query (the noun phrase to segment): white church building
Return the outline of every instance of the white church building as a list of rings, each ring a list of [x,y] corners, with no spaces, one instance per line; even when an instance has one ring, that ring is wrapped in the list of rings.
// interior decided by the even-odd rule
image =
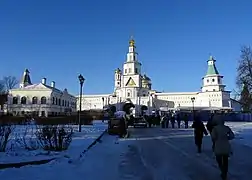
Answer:
[[[141,72],[141,68],[142,64],[138,61],[138,54],[136,51],[135,41],[131,37],[129,44],[126,62],[124,62],[122,70],[118,68],[115,70],[114,79],[114,91],[112,94],[90,95],[82,95],[82,110],[98,109],[102,109],[108,105],[114,104],[118,110],[122,110],[123,105],[129,101],[135,105],[136,114],[140,112],[141,106],[144,105],[148,107],[148,112],[154,110],[167,110],[171,109],[184,110],[190,110],[194,109],[205,110],[239,110],[237,103],[230,98],[230,91],[225,90],[225,86],[223,83],[223,76],[220,75],[216,67],[216,61],[211,55],[206,65],[208,66],[206,75],[202,79],[202,84],[201,91],[197,92],[159,92],[152,89],[152,83],[149,77]],[[77,95],[77,110],[79,110],[79,103],[80,99]]]
[[[31,114],[39,116],[43,116],[54,115],[52,116],[70,114],[76,111],[76,97],[68,93],[67,88],[62,91],[56,88],[54,80],[49,84],[47,84],[47,79],[44,77],[40,83],[32,84],[30,76],[30,73],[28,69],[26,69],[21,80],[19,88],[15,89],[10,89],[8,97],[8,103],[6,104],[5,111],[13,113],[13,115]]]

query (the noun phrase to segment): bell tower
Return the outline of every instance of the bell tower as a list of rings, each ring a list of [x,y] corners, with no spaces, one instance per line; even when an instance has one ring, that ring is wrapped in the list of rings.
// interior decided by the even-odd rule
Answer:
[[[124,63],[123,70],[123,74],[126,75],[130,75],[141,74],[141,64],[138,60],[138,53],[136,51],[135,41],[132,36],[129,41],[129,45],[128,50],[126,62]]]

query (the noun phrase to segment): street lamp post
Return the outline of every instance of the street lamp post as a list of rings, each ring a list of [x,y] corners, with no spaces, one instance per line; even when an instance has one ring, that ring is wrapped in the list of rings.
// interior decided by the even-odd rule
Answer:
[[[192,97],[191,99],[193,107],[193,121],[194,119],[194,107],[195,97]]]
[[[78,115],[79,127],[79,132],[81,132],[81,113],[82,99],[82,92],[83,86],[85,79],[81,74],[78,76],[78,77],[80,84],[80,92],[79,107],[79,115],[78,113],[79,117]]]
[[[102,110],[104,110],[104,97],[102,97]]]

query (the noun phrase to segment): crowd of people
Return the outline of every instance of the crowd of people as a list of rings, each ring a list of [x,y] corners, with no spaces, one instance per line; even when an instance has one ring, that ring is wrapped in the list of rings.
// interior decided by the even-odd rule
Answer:
[[[176,114],[171,112],[169,113],[167,113],[162,116],[160,122],[162,128],[169,128],[170,123],[171,124],[171,128],[175,128],[175,124],[177,124],[177,127],[180,128],[181,128],[181,122],[184,122],[184,127],[187,128],[188,128],[188,126],[189,118],[187,114],[181,115],[180,113],[176,113]]]

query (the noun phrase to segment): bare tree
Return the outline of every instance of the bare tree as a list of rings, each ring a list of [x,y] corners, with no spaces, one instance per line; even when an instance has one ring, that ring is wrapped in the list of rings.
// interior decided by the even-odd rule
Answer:
[[[5,90],[8,91],[11,89],[15,88],[18,83],[18,81],[16,77],[12,76],[5,76],[4,78],[3,76],[4,87],[5,85]]]
[[[5,92],[5,86],[3,80],[0,80],[0,94],[4,94]]]
[[[240,91],[240,93],[242,89],[244,84],[246,84],[246,85],[250,92],[251,92],[252,88],[252,48],[249,46],[242,46],[241,49],[241,53],[237,70],[236,84]]]

